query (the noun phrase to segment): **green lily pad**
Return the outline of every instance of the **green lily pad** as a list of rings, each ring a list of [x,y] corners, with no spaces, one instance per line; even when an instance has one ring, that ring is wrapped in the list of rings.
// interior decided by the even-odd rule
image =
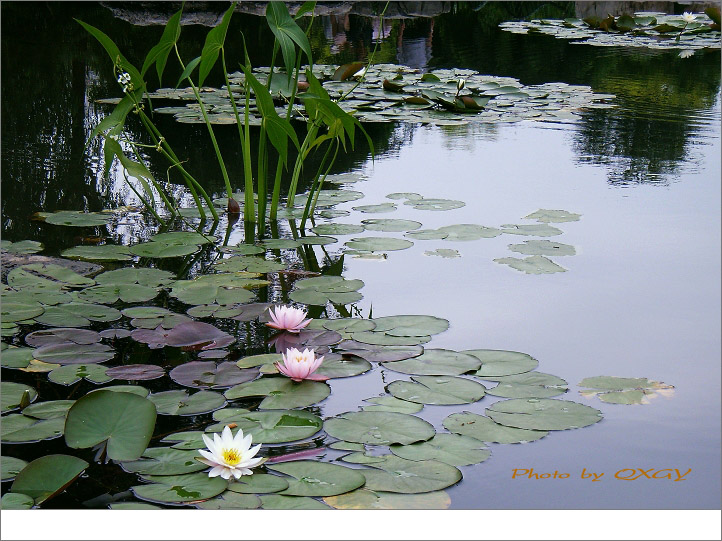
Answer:
[[[239,493],[246,494],[263,494],[279,492],[289,487],[288,481],[284,478],[279,476],[267,474],[259,474],[255,473],[250,476],[243,476],[239,479],[229,483],[228,490]]]
[[[415,346],[429,342],[432,336],[393,336],[384,332],[369,331],[371,332],[355,332],[350,335],[354,342],[380,346]]]
[[[226,253],[241,255],[254,255],[264,253],[265,250],[262,247],[253,245],[240,243],[240,244],[233,246],[227,246],[219,247],[219,251]]]
[[[23,400],[23,395],[27,396],[28,404],[37,398],[37,391],[32,387],[28,385],[7,381],[2,381],[0,384],[0,398],[2,410],[2,413],[8,412],[18,408]]]
[[[581,214],[577,214],[562,210],[555,210],[541,209],[524,217],[524,219],[533,219],[543,223],[557,223],[577,221],[581,218]]]
[[[260,354],[242,358],[236,362],[237,366],[240,368],[249,368],[276,363],[282,361],[282,354]]]
[[[12,493],[24,494],[34,500],[35,505],[39,505],[62,491],[74,481],[89,465],[86,461],[69,455],[55,454],[41,457],[29,463],[16,477],[10,489]]]
[[[1,249],[10,253],[17,254],[32,254],[40,252],[44,249],[44,245],[38,241],[26,240],[13,242],[5,240],[1,240]]]
[[[397,456],[410,460],[436,460],[454,466],[463,466],[475,464],[485,461],[491,456],[491,452],[483,442],[468,436],[440,433],[430,440],[409,445],[390,445],[391,452]]]
[[[138,459],[147,447],[154,430],[156,417],[156,407],[147,399],[127,392],[112,392],[101,390],[86,395],[75,402],[68,412],[65,427],[65,441],[68,446],[75,449],[92,447],[102,442],[107,442],[106,451],[109,458],[122,461]]]
[[[16,476],[28,463],[21,459],[9,456],[2,456],[0,459],[1,479],[3,482],[13,480]]]
[[[418,494],[402,494],[377,491],[373,491],[366,488],[361,488],[354,491],[341,495],[324,498],[324,502],[336,509],[381,509],[392,510],[396,509],[403,510],[447,509],[452,502],[449,496],[444,490]]]
[[[24,301],[20,302],[3,300],[0,310],[0,317],[3,323],[22,322],[44,314],[45,308],[41,303],[34,301]]]
[[[400,315],[396,316],[389,316],[376,318],[373,320],[376,325],[375,332],[381,332],[393,336],[426,336],[438,334],[447,330],[449,326],[449,321],[445,319],[434,316],[424,315]]]
[[[186,390],[170,390],[151,394],[148,398],[157,408],[158,414],[165,415],[179,415],[183,416],[196,415],[212,412],[225,406],[226,402],[223,396],[219,393],[211,391],[199,391],[191,395]]]
[[[145,475],[181,475],[200,471],[206,469],[208,466],[194,459],[199,456],[196,450],[185,450],[175,449],[171,447],[156,447],[146,449],[140,459],[132,461],[121,462],[121,467],[126,471],[132,473],[137,473]]]
[[[544,223],[532,224],[523,225],[505,224],[500,226],[502,233],[520,235],[535,236],[548,237],[562,234],[564,231]]]
[[[75,400],[55,400],[51,401],[39,402],[26,407],[23,410],[23,415],[43,420],[58,418],[65,418],[70,407],[74,404]]]
[[[261,506],[261,502],[260,498],[252,494],[240,494],[231,491],[227,491],[216,497],[196,504],[196,507],[200,509],[212,509],[216,510],[223,509],[256,509]]]
[[[383,455],[384,460],[368,464],[372,469],[362,471],[367,480],[365,486],[368,490],[410,494],[415,494],[440,490],[455,484],[462,479],[461,472],[454,466],[435,460],[409,460],[392,455]]]
[[[389,346],[369,344],[350,340],[339,343],[338,348],[342,354],[354,355],[362,358],[370,362],[387,362],[398,361],[416,357],[422,354],[424,350],[422,346],[418,345],[406,346]]]
[[[331,223],[326,224],[320,224],[311,228],[312,232],[318,235],[346,235],[362,233],[364,230],[364,226],[353,224]]]
[[[395,200],[405,199],[410,200],[420,200],[424,198],[420,194],[408,192],[396,192],[386,195],[387,198]]]
[[[113,304],[119,301],[126,303],[131,303],[144,302],[154,298],[158,293],[157,289],[137,284],[121,284],[117,285],[102,285],[91,287],[77,293],[77,298],[81,301],[90,303]]]
[[[107,271],[94,277],[97,284],[102,285],[136,284],[152,288],[162,287],[171,284],[175,278],[173,273],[155,268],[139,268],[128,267],[115,270]]]
[[[473,371],[478,370],[481,364],[477,358],[465,353],[442,349],[426,349],[420,356],[402,361],[382,363],[384,367],[394,371],[406,374],[441,376],[456,376]]]
[[[254,396],[266,396],[259,406],[260,409],[289,409],[306,407],[325,400],[330,394],[330,389],[327,384],[315,381],[294,382],[287,377],[269,378],[265,377],[258,380],[235,386],[225,392],[225,396],[230,400]]]
[[[412,415],[392,412],[348,412],[325,421],[324,428],[330,436],[350,442],[378,445],[401,444],[405,445],[430,439],[435,433],[433,426],[421,419]]]
[[[522,429],[505,426],[497,423],[488,417],[468,412],[452,414],[443,420],[443,426],[451,432],[461,435],[469,436],[481,441],[505,444],[524,443],[538,440],[548,435],[548,431]]]
[[[403,236],[410,238],[418,240],[440,240],[445,239],[449,236],[448,232],[437,229],[429,229],[427,230],[420,230],[408,232]]]
[[[95,285],[95,280],[86,277],[60,265],[37,263],[35,264],[26,264],[12,270],[8,273],[7,280],[8,285],[15,288],[25,288],[58,290],[79,287],[85,287]]]
[[[7,492],[9,493],[4,494],[0,500],[0,508],[4,510],[19,510],[30,509],[35,505],[33,498],[24,494],[14,493]]]
[[[10,414],[2,418],[1,430],[3,443],[31,443],[44,440],[57,438],[63,434],[65,419],[60,417],[46,420],[39,420],[20,414]]]
[[[323,320],[319,320],[324,329],[345,333],[368,331],[374,330],[376,326],[374,320],[353,318],[338,318],[340,319]]]
[[[418,199],[411,199],[404,202],[405,205],[409,205],[418,210],[445,211],[460,208],[466,206],[463,201],[434,198],[424,198]]]
[[[88,246],[78,246],[61,251],[61,256],[72,259],[77,259],[89,261],[128,261],[133,259],[129,247],[121,245],[108,245]]]
[[[419,222],[410,220],[396,219],[366,219],[361,222],[366,230],[373,231],[396,232],[406,232],[418,229],[423,225]]]
[[[76,302],[66,304],[46,307],[44,313],[40,316],[36,316],[35,320],[39,323],[50,326],[63,327],[81,327],[90,325],[91,321],[104,322],[110,322],[121,318],[121,313],[114,308],[102,305]]]
[[[393,203],[380,203],[382,204],[363,205],[352,207],[353,210],[364,213],[385,213],[392,212],[397,210],[397,206]]]
[[[151,237],[151,242],[158,242],[171,245],[191,245],[189,244],[200,245],[216,242],[217,238],[211,235],[205,235],[197,232],[177,231],[173,232],[169,232],[157,234]]]
[[[364,399],[364,402],[368,402],[373,405],[362,405],[361,408],[363,411],[380,412],[392,412],[410,414],[415,413],[422,410],[424,405],[403,400],[390,396],[381,396]],[[364,450],[362,449],[347,449],[350,450]]]
[[[286,264],[257,257],[249,256],[234,256],[213,265],[216,270],[223,272],[235,272],[244,271],[256,273],[262,273],[275,272],[286,269]]]
[[[89,344],[78,344],[71,342],[63,342],[54,344],[43,346],[34,350],[34,357],[39,360],[47,363],[60,364],[85,364],[102,363],[115,357],[115,350],[106,344],[95,343]]]
[[[365,373],[372,369],[372,365],[364,359],[360,358],[350,358],[346,357],[336,358],[326,355],[323,362],[316,372],[319,376],[324,376],[330,379],[352,377]]]
[[[447,249],[439,248],[432,251],[425,251],[423,255],[430,256],[436,256],[446,258],[454,258],[461,257],[461,254],[457,250],[453,249]]]
[[[203,275],[193,280],[183,280],[175,282],[172,287],[170,295],[187,304],[195,305],[208,304],[232,304],[249,302],[254,298],[254,294],[248,289],[266,286],[270,282],[236,274],[215,274],[211,275]]]
[[[98,389],[92,390],[89,392],[104,391],[124,393],[129,393],[146,398],[150,394],[149,390],[141,386],[135,385],[112,385],[114,386],[109,386]]]
[[[364,485],[366,477],[359,471],[334,464],[305,460],[290,462],[267,466],[268,469],[291,476],[293,480],[288,480],[289,487],[279,493],[280,495],[297,496],[331,496],[344,493]]]
[[[160,442],[165,443],[173,443],[172,448],[174,449],[189,450],[206,449],[206,445],[201,436],[205,433],[201,431],[183,431],[171,434],[161,439]]]
[[[206,473],[192,473],[183,475],[158,477],[153,480],[157,482],[130,487],[135,496],[141,499],[161,503],[185,503],[212,498],[225,491],[228,484],[226,480],[220,477],[210,478]]]
[[[320,246],[332,244],[338,242],[336,238],[328,236],[304,236],[297,239],[298,242],[304,245],[316,245]]]
[[[111,510],[153,510],[162,509],[158,506],[146,503],[138,502],[117,502],[108,504]]]
[[[345,244],[348,248],[356,250],[373,252],[382,251],[395,251],[409,248],[414,245],[412,241],[387,237],[364,237],[362,238],[355,238],[348,241]]]
[[[304,410],[275,410],[266,411],[239,413],[228,418],[221,423],[207,427],[207,432],[220,432],[227,424],[236,423],[245,435],[252,434],[253,442],[266,444],[279,443],[285,443],[305,439],[319,432],[323,426],[323,422],[319,417]]]
[[[488,416],[497,423],[512,427],[533,430],[564,430],[585,427],[600,421],[603,417],[600,411],[585,405],[574,402],[554,399],[542,399],[530,398],[528,399],[514,399],[497,402],[485,410]]]
[[[18,347],[11,347],[3,351],[0,360],[2,367],[7,368],[26,368],[30,362],[34,357],[33,353],[34,349],[32,348]]]
[[[87,213],[79,211],[58,211],[53,213],[49,213],[45,218],[45,222],[50,224],[77,227],[92,227],[106,225],[109,221],[111,217],[110,215],[98,213]]]
[[[528,240],[521,244],[510,244],[509,249],[515,252],[527,255],[552,256],[568,256],[577,255],[574,246],[561,243],[554,242],[547,240]]]
[[[153,258],[165,258],[180,257],[192,254],[198,251],[201,248],[195,244],[168,244],[161,242],[151,241],[134,245],[129,247],[129,252],[134,255],[142,257]]]
[[[310,497],[299,497],[274,494],[266,495],[260,497],[262,503],[261,507],[264,509],[285,510],[328,510],[330,508],[324,504]]]
[[[265,239],[263,242],[264,247],[267,249],[286,250],[299,248],[300,244],[297,240],[293,239],[283,238],[276,239]]]
[[[415,383],[404,381],[394,381],[388,387],[388,392],[398,399],[424,404],[445,405],[465,404],[479,401],[485,394],[485,387],[477,382],[463,378],[447,376],[417,376],[411,378]]]
[[[547,274],[561,272],[566,272],[566,269],[543,256],[535,255],[522,259],[513,257],[499,258],[492,260],[498,263],[507,264],[512,268],[530,274]]]
[[[332,449],[346,451],[364,452],[366,447],[362,444],[342,441],[337,441],[327,446]]]
[[[96,364],[68,364],[54,369],[48,375],[48,379],[52,382],[67,386],[76,383],[82,379],[98,384],[105,383],[114,379],[106,375],[107,367]]]
[[[357,291],[365,284],[360,280],[347,280],[338,276],[320,276],[297,281],[294,286],[294,290],[289,295],[289,299],[299,303],[317,305],[324,305],[328,302],[336,304],[348,304],[359,301],[363,296]]]
[[[497,386],[487,391],[489,395],[507,398],[547,398],[559,395],[565,393],[568,389],[568,385],[566,381],[556,376],[549,374],[537,372],[529,372],[522,374],[502,377],[491,379],[498,382]]]
[[[442,227],[441,227],[436,230],[447,235],[443,239],[447,241],[468,241],[477,240],[483,238],[492,238],[500,235],[502,233],[499,229],[487,227],[475,224],[460,224]]]
[[[649,404],[649,399],[658,394],[665,395],[669,394],[674,387],[660,382],[651,381],[646,378],[626,378],[606,376],[597,376],[583,379],[579,385],[583,387],[589,387],[593,389],[579,392],[584,396],[598,396],[603,402],[628,405],[637,404]]]
[[[481,361],[481,367],[474,375],[481,377],[500,377],[529,372],[537,368],[539,363],[536,359],[527,354],[513,351],[481,349],[463,351],[463,353],[471,355],[475,357]]]

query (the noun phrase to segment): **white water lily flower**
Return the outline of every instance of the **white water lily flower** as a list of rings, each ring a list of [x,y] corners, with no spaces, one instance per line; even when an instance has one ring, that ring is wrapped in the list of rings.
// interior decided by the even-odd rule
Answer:
[[[209,477],[216,477],[220,475],[223,479],[230,479],[232,475],[237,480],[243,475],[253,475],[251,468],[255,467],[264,462],[265,458],[254,458],[261,447],[260,443],[251,449],[252,435],[243,436],[243,431],[239,428],[234,438],[228,425],[223,430],[221,437],[215,432],[212,440],[205,434],[201,435],[209,451],[199,450],[203,458],[197,458],[201,462],[213,468],[209,471]]]
[[[688,58],[694,55],[696,50],[692,49],[685,49],[680,52],[678,56],[683,59]]]
[[[696,21],[696,17],[693,13],[689,12],[684,12],[682,15],[683,22],[688,23]]]

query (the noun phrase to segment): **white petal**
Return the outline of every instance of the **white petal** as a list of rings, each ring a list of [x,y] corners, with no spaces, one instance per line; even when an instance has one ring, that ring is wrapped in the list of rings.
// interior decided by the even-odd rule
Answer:
[[[204,450],[199,450],[199,452],[205,459],[213,462],[216,464],[221,464],[218,457],[212,453],[208,451]]]
[[[247,459],[251,459],[257,454],[261,447],[261,444],[259,444],[254,447],[250,449],[249,449],[247,453],[244,454]]]
[[[227,469],[222,466],[217,466],[213,468],[212,468],[209,473],[208,472],[209,477],[216,477],[222,474],[222,472],[226,470]]]
[[[221,475],[222,478],[227,480],[230,479],[231,475],[231,470],[227,468],[223,468],[223,470],[220,475]]]
[[[221,439],[223,443],[223,448],[226,449],[233,445],[233,436],[230,427],[226,425],[222,433]]]
[[[235,479],[239,479],[243,474],[242,470],[238,469],[233,469],[232,471],[232,475],[233,475]]]
[[[243,475],[253,475],[253,472],[249,469],[242,469],[241,471]]]
[[[217,454],[217,449],[212,439],[205,434],[203,434],[202,437],[204,442],[211,453],[216,454]]]
[[[223,443],[219,434],[218,433],[214,433],[214,444],[216,448],[215,454],[219,455],[222,454],[223,444]]]
[[[261,463],[262,461],[263,463],[263,458],[254,458],[243,463],[243,467],[251,468],[255,467]]]
[[[197,460],[202,463],[212,467],[213,467],[220,465],[216,462],[215,461],[204,458],[198,458]]]
[[[248,450],[251,446],[252,442],[252,435],[249,433],[242,441],[240,445],[240,447],[244,452]]]

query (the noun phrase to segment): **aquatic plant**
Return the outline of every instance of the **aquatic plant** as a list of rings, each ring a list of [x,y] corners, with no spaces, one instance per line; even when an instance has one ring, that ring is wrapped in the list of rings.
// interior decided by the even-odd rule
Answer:
[[[278,306],[273,309],[269,310],[269,314],[271,321],[266,323],[266,325],[275,329],[293,332],[297,332],[308,325],[311,320],[305,319],[307,314],[306,310],[293,307],[283,306]]]
[[[306,349],[302,352],[294,347],[286,350],[282,355],[283,363],[276,363],[275,365],[279,372],[295,381],[299,382],[305,380],[322,380],[329,379],[323,376],[313,374],[321,365],[324,359],[324,356],[317,357],[312,349]]]
[[[245,436],[241,428],[233,436],[230,426],[226,426],[220,437],[216,432],[212,439],[203,433],[202,437],[208,451],[202,449],[198,451],[203,457],[195,459],[213,468],[208,473],[209,477],[215,477],[220,476],[224,479],[233,478],[238,479],[243,475],[253,475],[251,469],[263,463],[265,458],[254,458],[262,446],[259,444],[251,448],[253,438],[251,434]]]

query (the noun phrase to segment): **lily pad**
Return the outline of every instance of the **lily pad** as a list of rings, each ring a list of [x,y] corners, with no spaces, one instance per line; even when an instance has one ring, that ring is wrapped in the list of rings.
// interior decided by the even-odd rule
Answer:
[[[24,494],[34,500],[35,505],[39,505],[50,498],[61,492],[73,482],[89,465],[86,461],[69,455],[55,454],[41,457],[30,462],[16,477],[10,489],[12,493]]]
[[[360,280],[347,280],[338,276],[320,276],[301,280],[295,283],[294,290],[289,294],[289,298],[294,301],[305,304],[320,305],[324,305],[328,302],[336,304],[348,304],[359,301],[363,296],[357,291],[365,284]]]
[[[203,275],[193,280],[181,280],[174,283],[171,290],[170,295],[187,304],[195,305],[208,304],[232,304],[249,302],[254,298],[254,294],[248,289],[266,286],[270,282],[236,274],[215,274],[211,275]]]
[[[101,335],[94,331],[86,329],[74,328],[55,328],[53,329],[46,329],[33,332],[25,336],[25,342],[30,346],[39,347],[68,342],[78,344],[93,344],[101,341]]]
[[[265,250],[262,247],[249,244],[240,243],[240,244],[233,246],[227,246],[219,247],[219,251],[224,253],[228,253],[242,255],[254,255],[264,253]]]
[[[191,473],[186,475],[168,476],[160,476],[153,479],[154,483],[130,487],[135,496],[141,499],[161,503],[187,503],[212,498],[225,491],[228,484],[226,480],[220,477],[210,478],[206,473]]]
[[[433,426],[421,419],[412,415],[392,412],[348,412],[325,421],[324,428],[330,436],[350,442],[378,445],[400,444],[405,445],[430,439],[435,433]]]
[[[89,261],[128,261],[133,259],[129,247],[122,245],[116,245],[104,244],[106,245],[88,246],[78,246],[64,250],[61,254],[64,258],[77,259]]]
[[[547,274],[561,272],[566,272],[566,269],[543,256],[535,255],[523,259],[512,257],[500,258],[494,259],[495,262],[509,265],[512,268],[530,274]]]
[[[429,229],[427,230],[420,230],[408,232],[403,236],[410,238],[418,240],[438,240],[445,239],[449,236],[448,232],[437,229]]]
[[[2,367],[7,368],[23,368],[27,367],[30,361],[34,359],[33,348],[17,347],[10,347],[10,348],[3,350],[0,360]]]
[[[468,436],[440,433],[430,440],[409,445],[390,445],[391,452],[397,456],[410,460],[436,460],[454,466],[463,466],[475,464],[485,461],[491,456],[491,452],[483,442]]]
[[[362,405],[361,408],[363,411],[392,412],[411,414],[415,413],[423,409],[423,405],[405,400],[403,400],[390,396],[381,396],[366,399],[363,401],[373,404],[371,405]],[[360,450],[358,449],[348,449],[351,450]]]
[[[74,404],[75,400],[55,400],[51,401],[39,402],[26,407],[23,410],[23,415],[43,420],[58,418],[65,418],[68,410]]]
[[[234,256],[213,265],[216,270],[223,272],[235,272],[244,271],[256,273],[262,273],[275,272],[286,268],[285,264],[274,261],[252,256]]]
[[[134,364],[130,365],[125,365],[106,369],[106,376],[115,379],[131,381],[156,379],[165,375],[165,370],[161,367],[156,365],[140,364]]]
[[[469,436],[481,441],[505,444],[524,443],[538,440],[548,435],[548,431],[522,429],[505,426],[497,423],[488,417],[468,412],[452,414],[443,420],[443,426],[451,432],[461,435]]]
[[[372,369],[372,365],[364,359],[360,358],[354,358],[342,357],[336,358],[326,355],[323,362],[316,372],[319,376],[323,376],[330,379],[352,377],[365,373]]]
[[[364,226],[353,224],[329,223],[327,224],[320,224],[311,228],[312,232],[318,235],[346,235],[362,233],[364,230]]]
[[[162,509],[158,506],[146,503],[138,502],[117,502],[115,503],[110,503],[108,507],[112,510],[153,510]]]
[[[107,382],[112,380],[113,378],[106,375],[107,367],[96,364],[68,364],[54,369],[48,375],[48,379],[52,382],[67,386],[76,383],[82,379],[98,384]]]
[[[226,398],[230,400],[254,396],[265,396],[258,408],[263,409],[278,409],[282,410],[306,407],[325,400],[330,394],[330,389],[327,384],[316,381],[293,382],[290,378],[283,377],[265,378],[235,386],[225,392]]]
[[[422,225],[420,222],[410,220],[398,219],[366,219],[361,222],[366,230],[373,231],[396,232],[406,232],[419,229]]]
[[[331,496],[344,493],[360,487],[366,482],[364,475],[359,471],[334,464],[303,460],[273,465],[267,465],[268,469],[290,476],[294,479],[288,480],[289,487],[279,493],[280,495],[297,496]]]
[[[103,391],[115,392],[124,393],[129,393],[146,398],[150,394],[149,390],[141,386],[137,385],[113,385],[90,391],[90,392]]]
[[[284,443],[301,440],[312,436],[321,430],[323,422],[318,416],[303,410],[274,410],[266,411],[240,413],[224,420],[221,424],[208,426],[206,430],[210,432],[220,432],[228,423],[236,423],[243,431],[245,435],[251,434],[255,443],[271,444],[276,443]]]
[[[27,300],[23,301],[6,301],[4,298],[0,310],[0,317],[3,323],[23,322],[27,320],[32,320],[32,318],[39,316],[44,313],[45,308],[40,302]]]
[[[121,312],[113,308],[102,305],[76,302],[71,303],[46,307],[44,313],[40,316],[35,317],[36,321],[45,325],[59,327],[78,327],[89,326],[93,321],[102,322],[110,322],[121,318]]]
[[[243,476],[239,479],[229,483],[228,488],[229,491],[245,494],[263,494],[279,492],[289,487],[289,483],[285,478],[275,475],[254,473],[252,476]]]
[[[397,206],[393,203],[380,203],[382,204],[363,205],[352,207],[353,210],[364,213],[385,213],[392,212],[397,210]]]
[[[338,441],[327,446],[332,449],[339,450],[347,451],[364,452],[366,447],[363,444],[347,442],[343,441]]]
[[[2,439],[2,443],[32,443],[44,440],[53,439],[62,436],[64,428],[65,419],[61,417],[54,418],[46,420],[39,420],[20,414],[3,415],[1,427]]]
[[[475,357],[481,361],[481,367],[474,375],[481,377],[500,377],[529,372],[537,368],[539,363],[536,359],[527,354],[513,351],[481,349],[463,351],[463,353],[471,355]]]
[[[147,399],[127,392],[112,392],[101,390],[86,395],[75,402],[68,412],[65,427],[65,441],[68,446],[75,449],[86,448],[105,442],[107,455],[110,459],[123,461],[138,459],[147,447],[154,430],[156,417],[156,407]]]
[[[34,350],[34,357],[39,360],[47,363],[62,364],[91,364],[105,362],[115,357],[115,350],[106,344],[95,343],[87,344],[78,344],[71,342],[62,342],[49,345],[43,346]]]
[[[449,321],[445,319],[434,316],[424,315],[398,315],[375,318],[373,320],[376,325],[375,332],[381,332],[393,336],[426,336],[438,334],[446,331],[449,327]]]
[[[258,509],[261,505],[261,499],[252,494],[240,494],[227,491],[216,497],[197,504],[196,507],[200,509],[212,509],[216,510],[223,509]]]
[[[460,224],[442,227],[441,227],[436,230],[447,235],[443,239],[447,241],[468,241],[477,240],[483,238],[492,238],[500,235],[502,233],[499,229],[487,227],[475,224]]]
[[[479,401],[485,394],[485,387],[477,382],[464,378],[445,376],[417,376],[412,378],[414,383],[406,381],[394,381],[388,387],[387,391],[395,397],[400,399],[423,404],[446,405],[465,404]]]
[[[183,416],[196,415],[207,413],[221,408],[226,405],[226,401],[223,396],[219,393],[211,391],[199,391],[191,395],[186,390],[170,390],[151,394],[147,398],[156,406],[158,414],[165,415],[179,415]]]
[[[190,450],[205,449],[206,445],[202,437],[205,432],[199,431],[184,431],[171,434],[159,440],[163,443],[173,443],[172,448],[184,450]]]
[[[461,254],[457,250],[453,249],[447,249],[439,248],[432,251],[425,251],[423,255],[430,256],[436,256],[446,258],[454,258],[461,257]]]
[[[465,353],[442,349],[426,349],[420,356],[402,361],[382,363],[384,367],[394,371],[406,374],[442,376],[456,376],[480,369],[481,363],[477,358]]]
[[[259,354],[245,357],[237,361],[236,363],[239,368],[250,368],[269,364],[273,364],[277,362],[281,362],[282,358],[281,354]]]
[[[405,205],[409,205],[418,210],[445,211],[460,208],[466,206],[463,201],[436,198],[426,198],[424,197],[420,199],[411,199],[404,202]]]
[[[199,456],[196,450],[182,450],[169,447],[156,447],[146,449],[139,460],[122,462],[121,467],[126,471],[132,473],[137,473],[145,475],[181,475],[200,471],[206,469],[208,466],[194,459]]]
[[[134,255],[142,257],[153,258],[167,258],[180,257],[192,254],[198,251],[201,248],[195,244],[168,244],[161,242],[151,241],[134,245],[129,247],[129,252]]]
[[[33,387],[24,384],[7,381],[2,381],[0,384],[0,397],[2,412],[3,413],[16,409],[20,406],[24,396],[26,396],[27,404],[33,401],[37,398],[37,392]]]
[[[102,331],[98,334],[103,338],[112,340],[125,338],[130,337],[131,331],[126,329],[118,328],[110,328]]]
[[[461,472],[454,466],[435,460],[409,460],[392,455],[383,455],[384,461],[370,463],[371,470],[363,470],[366,481],[366,488],[370,490],[409,494],[415,494],[440,490],[455,484],[463,478]]]
[[[375,252],[380,251],[395,251],[409,248],[414,245],[412,241],[387,237],[365,237],[361,238],[354,238],[344,244],[349,248],[355,250]]]
[[[364,488],[340,495],[324,498],[324,502],[336,509],[362,509],[411,510],[446,509],[451,505],[451,499],[445,491],[439,491],[417,494],[403,494],[375,491]]]
[[[522,374],[502,377],[491,379],[498,382],[497,386],[486,391],[489,395],[507,398],[547,398],[560,395],[568,391],[568,385],[566,381],[556,376],[549,374],[537,372],[529,372]]]
[[[262,241],[264,246],[266,249],[285,250],[289,250],[299,248],[300,244],[297,240],[293,239],[285,238],[279,238],[275,239],[271,238],[272,239],[266,239]]]
[[[13,480],[16,476],[28,463],[21,459],[9,456],[2,456],[0,460],[1,475],[1,479],[3,482]]]
[[[144,302],[154,298],[158,293],[157,289],[137,284],[119,284],[117,285],[100,285],[85,289],[77,293],[78,300],[89,303],[112,304],[120,301],[126,303],[133,303]]]
[[[218,389],[231,387],[255,379],[258,375],[258,369],[240,369],[235,362],[224,362],[217,364],[211,361],[194,361],[177,366],[169,374],[174,381],[184,386],[207,389]]]
[[[375,330],[376,325],[373,320],[368,319],[348,318],[338,318],[340,319],[320,320],[323,328],[334,331],[348,333]]]
[[[528,240],[521,244],[513,244],[509,245],[509,249],[515,252],[527,255],[552,256],[568,256],[577,255],[574,246],[561,243],[554,242],[547,240]]]
[[[600,421],[603,417],[600,411],[585,405],[574,402],[554,399],[542,399],[530,398],[528,399],[514,399],[497,402],[485,410],[488,416],[497,423],[512,427],[533,430],[564,430],[585,427]]]
[[[581,214],[577,214],[562,210],[555,210],[541,209],[524,217],[524,219],[534,219],[539,222],[546,223],[557,223],[577,221],[581,218]]]
[[[111,217],[110,215],[98,213],[89,213],[78,211],[58,211],[53,213],[49,213],[45,218],[45,222],[56,225],[79,227],[92,227],[106,225],[109,221]]]
[[[153,288],[162,287],[171,284],[174,280],[174,274],[168,271],[161,270],[156,268],[141,268],[127,267],[119,269],[104,272],[95,277],[96,283],[102,285],[135,284]]]
[[[539,224],[531,224],[523,225],[505,224],[500,226],[502,233],[520,235],[535,236],[546,237],[560,235],[564,231],[544,223]]]
[[[191,244],[200,245],[214,243],[217,237],[196,232],[178,231],[173,232],[169,232],[157,234],[151,237],[151,242],[158,242],[171,245],[187,245]]]
[[[40,252],[44,249],[44,245],[38,241],[26,240],[13,242],[6,240],[1,240],[1,249],[10,253],[17,254],[32,254]]]
[[[285,510],[328,510],[330,508],[324,504],[310,497],[299,497],[274,494],[266,495],[260,497],[262,503],[261,507],[264,509]]]
[[[405,199],[408,200],[420,200],[424,198],[420,194],[408,192],[396,192],[386,195],[387,198],[395,200]]]
[[[34,505],[34,499],[24,494],[14,493],[8,492],[1,497],[0,506],[3,510],[18,510],[31,509]]]
[[[350,335],[354,342],[380,346],[414,346],[426,343],[431,340],[431,336],[395,336],[382,332],[370,331],[372,332],[355,332]]]
[[[8,273],[7,280],[8,285],[15,288],[25,288],[58,290],[71,288],[91,286],[95,284],[95,280],[81,275],[66,267],[53,264],[36,263],[23,265],[12,270]]]
[[[418,345],[406,346],[389,346],[368,344],[351,340],[340,342],[337,348],[343,355],[352,355],[360,357],[370,362],[388,362],[399,361],[416,357],[422,354],[424,350],[422,346]]]
[[[592,388],[592,390],[579,391],[584,396],[598,396],[603,402],[628,405],[635,404],[649,404],[649,399],[658,394],[666,395],[672,392],[673,386],[643,378],[626,378],[606,376],[597,376],[583,379],[579,386]]]

